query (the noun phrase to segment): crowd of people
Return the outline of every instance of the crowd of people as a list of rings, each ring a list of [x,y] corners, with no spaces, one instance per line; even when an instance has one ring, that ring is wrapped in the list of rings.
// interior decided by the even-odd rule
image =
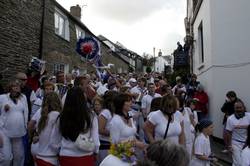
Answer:
[[[175,166],[209,166],[211,162],[216,163],[217,159],[211,151],[209,136],[213,133],[213,122],[209,120],[207,106],[209,98],[202,85],[197,79],[196,75],[192,74],[188,83],[184,84],[181,77],[177,76],[175,85],[171,86],[160,73],[144,74],[131,73],[115,74],[107,71],[104,78],[94,72],[82,75],[74,70],[70,75],[59,71],[55,76],[44,75],[37,77],[37,74],[26,75],[25,73],[17,73],[14,78],[10,80],[4,92],[0,96],[0,166],[21,166],[26,165],[49,166],[112,166],[132,165],[143,166],[164,166],[168,165]],[[224,138],[226,150],[231,151],[233,159],[233,166],[245,166],[250,165],[250,126],[250,114],[246,112],[244,104],[232,90],[226,94],[227,99],[221,110],[225,113],[224,124]]]

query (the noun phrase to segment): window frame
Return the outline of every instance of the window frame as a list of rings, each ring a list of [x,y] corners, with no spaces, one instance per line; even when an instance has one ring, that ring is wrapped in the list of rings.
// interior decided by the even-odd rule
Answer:
[[[59,36],[68,41],[70,41],[70,35],[69,26],[69,22],[67,16],[66,16],[57,8],[55,8],[54,17],[54,22],[55,34]],[[62,28],[62,32],[60,32],[60,29],[61,25],[60,20],[63,20]]]

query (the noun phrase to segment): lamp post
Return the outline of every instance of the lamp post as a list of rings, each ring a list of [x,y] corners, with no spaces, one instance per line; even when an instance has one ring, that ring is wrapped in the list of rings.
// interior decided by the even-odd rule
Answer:
[[[153,60],[154,64],[153,62],[154,66],[154,73],[155,71],[155,47],[153,47]]]

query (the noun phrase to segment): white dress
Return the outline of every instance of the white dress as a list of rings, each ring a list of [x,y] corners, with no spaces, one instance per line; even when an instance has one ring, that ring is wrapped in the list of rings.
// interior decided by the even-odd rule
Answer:
[[[199,155],[204,155],[208,157],[211,155],[211,150],[209,137],[207,135],[207,137],[202,133],[200,133],[195,140],[194,147],[194,154]],[[192,158],[190,165],[193,166],[210,166],[210,161],[202,160],[199,159],[195,156],[193,156],[193,160]]]

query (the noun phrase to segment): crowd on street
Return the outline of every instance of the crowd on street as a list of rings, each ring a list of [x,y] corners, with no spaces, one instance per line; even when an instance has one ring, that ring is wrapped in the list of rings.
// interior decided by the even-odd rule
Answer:
[[[28,73],[24,72],[19,72],[11,78],[5,87],[1,88],[0,103],[0,166],[24,166],[28,165],[45,166],[127,166],[131,165],[142,166],[208,166],[212,163],[216,165],[218,160],[211,150],[210,137],[213,132],[214,124],[209,118],[209,112],[208,107],[209,97],[204,89],[202,82],[198,82],[196,74],[192,74],[185,84],[180,76],[175,77],[175,85],[170,85],[167,79],[159,73],[113,73],[106,69],[101,73],[92,72],[82,75],[77,68],[67,74],[61,71],[52,76],[45,73],[41,74],[33,70]],[[221,110],[225,115],[221,125],[224,125],[223,137],[226,149],[222,152],[232,155],[234,166],[250,166],[250,115],[247,111],[243,101],[237,97],[237,93],[229,89],[225,96],[225,103],[221,103]]]

